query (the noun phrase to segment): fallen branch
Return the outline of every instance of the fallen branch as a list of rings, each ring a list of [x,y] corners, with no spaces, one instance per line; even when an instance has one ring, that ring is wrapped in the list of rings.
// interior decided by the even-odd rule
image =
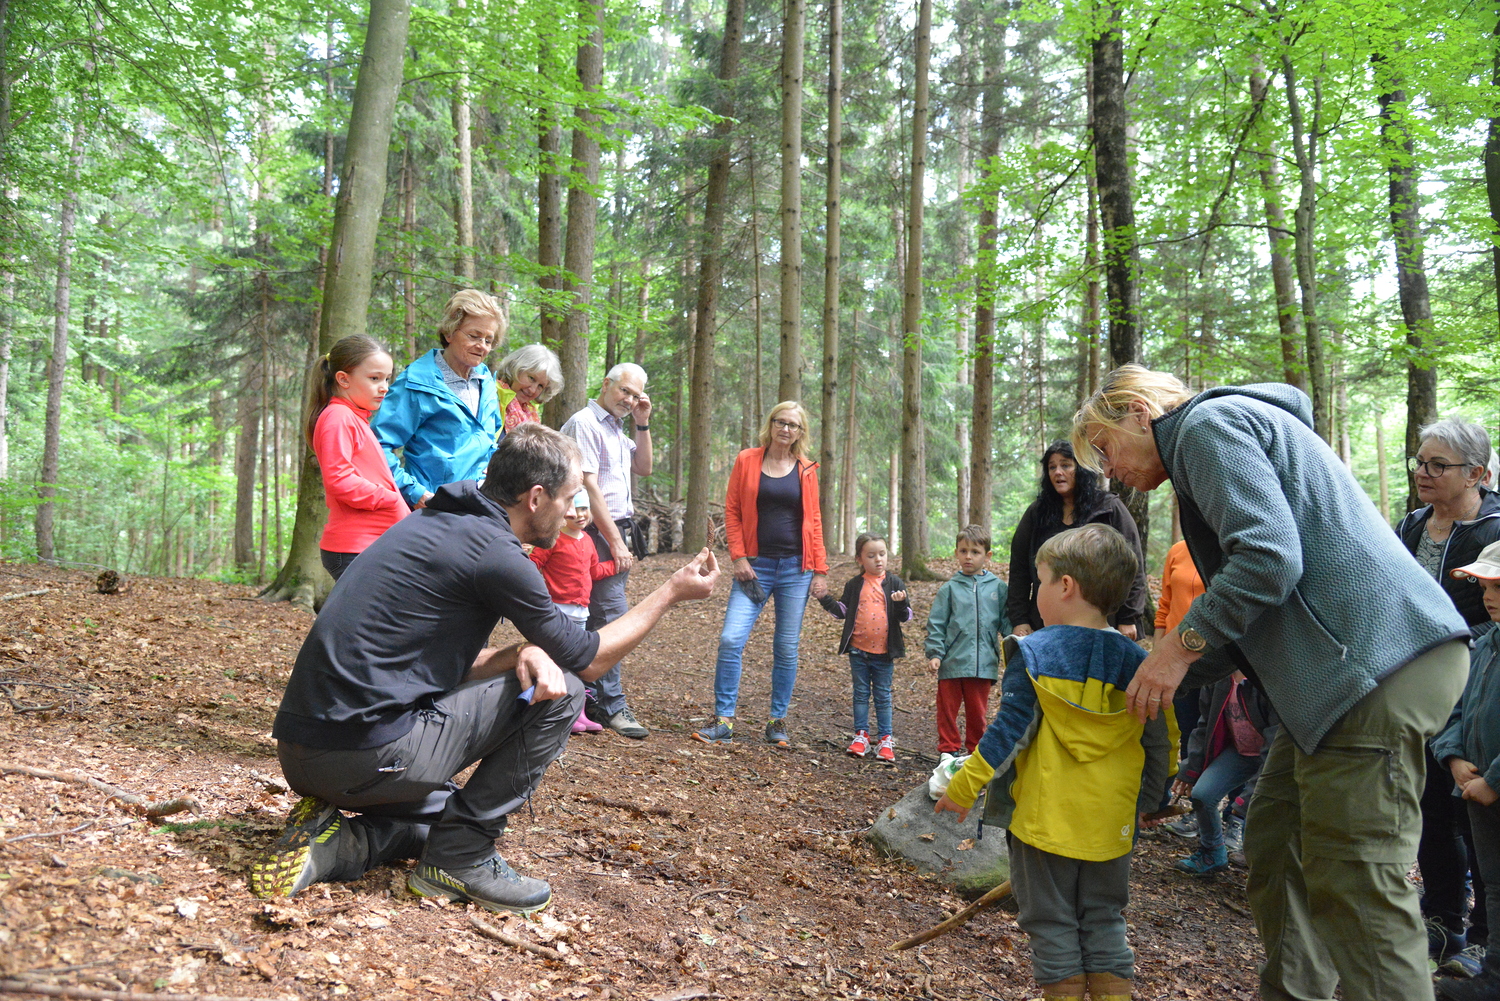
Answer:
[[[0,993],[29,993],[47,996],[80,999],[84,1001],[268,1001],[264,998],[199,994],[171,994],[102,990],[60,986],[15,980],[0,980]]]
[[[726,887],[715,887],[700,891],[691,895],[688,900],[689,904],[701,897],[716,893],[724,893],[741,895],[749,897],[750,893],[749,891]]]
[[[51,592],[53,588],[42,588],[40,589],[13,593],[0,596],[0,601],[8,601],[28,597],[44,595]]]
[[[672,817],[672,811],[664,807],[643,807],[629,802],[619,801],[596,795],[587,795],[579,798],[584,802],[611,808],[624,810],[641,815],[648,814],[663,817]]]
[[[556,950],[514,937],[489,924],[476,915],[471,914],[469,919],[472,926],[481,933],[506,945],[536,954],[544,958],[561,961],[565,957]]]
[[[963,909],[937,925],[918,934],[894,943],[888,948],[892,951],[902,951],[924,943],[960,927],[981,911],[998,902],[1011,893],[1011,880],[1006,880]]]
[[[121,788],[91,777],[69,772],[59,772],[0,762],[0,773],[20,774],[38,778],[84,785],[107,794],[108,799],[117,800],[134,812],[153,820],[189,810],[196,814],[201,812],[201,807],[195,800],[188,798],[179,798],[155,803],[147,802],[145,798]]]
[[[1226,899],[1220,898],[1220,903],[1225,907],[1235,913],[1247,919],[1254,920],[1253,914],[1245,909]]]
[[[74,828],[63,831],[27,834],[5,839],[1,843],[8,844],[27,840],[51,838],[64,836],[81,832],[95,825],[98,821],[89,821]]]
[[[668,994],[656,995],[647,1001],[693,1001],[697,999],[720,997],[721,995],[715,994],[711,989],[695,987],[679,989]]]

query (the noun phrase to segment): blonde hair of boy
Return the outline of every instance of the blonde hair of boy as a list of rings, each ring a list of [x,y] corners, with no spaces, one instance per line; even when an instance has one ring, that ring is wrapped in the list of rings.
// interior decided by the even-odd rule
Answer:
[[[1127,599],[1137,574],[1138,563],[1135,551],[1120,532],[1109,526],[1095,523],[1062,532],[1048,539],[1039,549],[1036,558],[1037,565],[1045,563],[1054,580],[1068,575],[1078,583],[1082,598],[1106,616],[1114,614]]]

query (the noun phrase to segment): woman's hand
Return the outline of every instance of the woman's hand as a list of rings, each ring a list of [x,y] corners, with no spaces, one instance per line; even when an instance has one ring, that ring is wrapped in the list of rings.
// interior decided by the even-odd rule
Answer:
[[[748,558],[742,557],[733,561],[732,573],[735,580],[746,581],[756,579],[756,574]]]
[[[891,598],[893,601],[900,602],[907,600],[907,592],[903,590],[891,592]]]
[[[1034,632],[1033,628],[1028,624],[1023,623],[1015,626],[1013,630],[1013,635],[1020,637],[1024,637],[1030,635]]]
[[[1164,705],[1170,705],[1177,689],[1192,663],[1200,656],[1185,649],[1176,630],[1167,630],[1156,642],[1153,649],[1140,664],[1127,690],[1127,709],[1143,723],[1150,719],[1154,720]]]
[[[826,583],[826,575],[822,574],[814,574],[811,579],[810,588],[812,596],[817,599],[822,599],[828,595],[828,589]]]

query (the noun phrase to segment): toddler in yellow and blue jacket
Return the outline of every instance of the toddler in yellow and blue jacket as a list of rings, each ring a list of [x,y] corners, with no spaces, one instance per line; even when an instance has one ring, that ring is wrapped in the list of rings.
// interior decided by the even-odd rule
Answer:
[[[1037,554],[1038,609],[1047,627],[1023,639],[1006,638],[1000,708],[977,747],[934,808],[966,816],[982,789],[989,787],[983,823],[1007,828],[1013,891],[1020,907],[1018,923],[1030,935],[1034,974],[1046,1000],[1091,997],[1096,1001],[1129,1000],[1134,970],[1122,912],[1128,901],[1129,859],[1139,818],[1155,807],[1160,790],[1175,767],[1176,725],[1170,710],[1143,726],[1126,708],[1126,690],[1146,652],[1109,626],[1106,618],[1126,600],[1138,568],[1134,549],[1109,526],[1091,524],[1053,536]]]

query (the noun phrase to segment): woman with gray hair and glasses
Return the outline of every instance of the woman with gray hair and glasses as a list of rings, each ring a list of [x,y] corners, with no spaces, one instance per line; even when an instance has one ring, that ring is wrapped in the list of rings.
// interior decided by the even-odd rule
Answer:
[[[1476,637],[1492,627],[1479,584],[1472,578],[1455,579],[1449,571],[1475,561],[1484,547],[1500,538],[1500,496],[1484,483],[1493,452],[1485,429],[1459,418],[1446,418],[1420,428],[1418,453],[1407,460],[1420,500],[1426,503],[1402,519],[1396,532],[1417,561],[1439,583]],[[1447,972],[1471,976],[1479,972],[1488,936],[1485,884],[1470,863],[1468,817],[1464,802],[1454,795],[1454,781],[1449,769],[1436,760],[1429,749],[1426,754],[1426,777],[1421,799],[1422,829],[1417,858],[1423,879],[1422,911],[1427,927],[1429,956]],[[1467,908],[1471,870],[1475,905]],[[1466,931],[1464,918],[1466,909],[1473,922]]]

